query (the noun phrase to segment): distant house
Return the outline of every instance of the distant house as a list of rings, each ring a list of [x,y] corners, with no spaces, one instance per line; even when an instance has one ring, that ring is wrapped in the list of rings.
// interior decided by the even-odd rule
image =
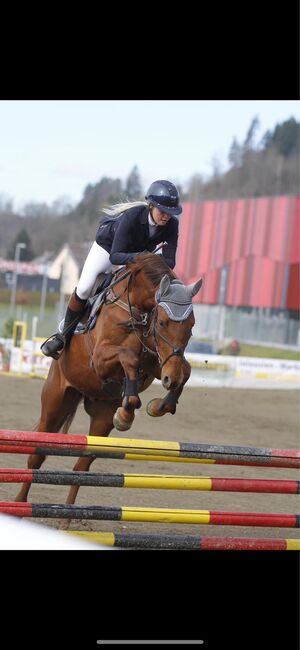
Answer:
[[[78,282],[83,265],[92,244],[92,242],[82,242],[84,243],[72,244],[66,243],[55,257],[50,261],[48,261],[48,279],[60,280],[61,284],[61,292],[65,295],[70,295],[74,289]]]
[[[65,243],[57,255],[48,250],[30,262],[18,262],[17,289],[25,291],[42,291],[43,284],[45,276],[47,276],[47,293],[60,292],[66,295],[70,295],[73,291],[78,282],[83,265],[93,242],[84,242],[72,245]],[[0,259],[0,287],[5,288],[11,288],[16,267],[16,262],[12,260],[8,260]]]

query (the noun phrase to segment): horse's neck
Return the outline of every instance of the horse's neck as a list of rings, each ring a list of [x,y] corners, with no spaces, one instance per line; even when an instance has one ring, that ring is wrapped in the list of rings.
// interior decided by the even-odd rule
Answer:
[[[155,305],[155,288],[151,284],[141,273],[135,280],[132,286],[129,290],[129,299],[131,304],[138,309],[145,312],[150,311]]]

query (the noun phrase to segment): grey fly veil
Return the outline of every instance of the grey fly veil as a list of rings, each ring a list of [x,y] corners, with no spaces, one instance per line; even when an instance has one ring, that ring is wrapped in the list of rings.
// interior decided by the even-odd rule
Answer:
[[[193,284],[186,286],[178,279],[171,279],[165,274],[161,280],[160,285],[155,295],[156,303],[164,309],[171,320],[176,321],[182,321],[186,320],[193,310],[192,297],[197,294],[201,287],[202,283],[202,278],[201,278]]]

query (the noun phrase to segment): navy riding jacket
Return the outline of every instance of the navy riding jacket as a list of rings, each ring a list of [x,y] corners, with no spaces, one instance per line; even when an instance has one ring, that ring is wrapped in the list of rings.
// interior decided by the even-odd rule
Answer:
[[[167,245],[163,247],[163,257],[170,268],[174,268],[178,236],[178,221],[176,217],[172,216],[166,225],[157,227],[154,235],[150,238],[148,217],[149,209],[145,206],[139,206],[130,208],[117,217],[105,219],[100,225],[96,234],[96,242],[110,254],[110,262],[115,265],[125,265],[134,261],[136,254],[147,250],[152,252],[159,243],[166,241]]]

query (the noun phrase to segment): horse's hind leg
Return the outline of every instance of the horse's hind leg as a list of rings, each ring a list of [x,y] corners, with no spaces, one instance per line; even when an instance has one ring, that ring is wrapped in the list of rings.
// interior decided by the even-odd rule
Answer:
[[[52,363],[51,370],[45,383],[41,395],[42,406],[40,419],[35,430],[38,432],[58,432],[65,423],[64,433],[66,432],[75,414],[78,404],[83,396],[80,393],[71,387],[62,383],[61,378],[58,374],[60,372],[57,363]],[[39,469],[47,456],[40,454],[33,454],[28,457],[27,463],[28,469]],[[23,483],[14,501],[22,502],[26,501],[32,483]]]
[[[28,458],[27,465],[28,469],[39,469],[47,456],[43,455],[31,454]],[[23,502],[27,501],[27,497],[32,483],[27,483],[23,483],[15,499],[16,502]]]
[[[84,408],[91,418],[90,422],[89,435],[100,436],[108,436],[113,428],[113,416],[120,401],[107,402],[95,400],[84,399]],[[73,471],[88,471],[95,458],[91,456],[92,457],[80,457],[73,468]],[[75,485],[70,488],[66,502],[68,504],[74,504],[79,490],[79,486]],[[60,529],[68,530],[71,520],[60,520]]]

